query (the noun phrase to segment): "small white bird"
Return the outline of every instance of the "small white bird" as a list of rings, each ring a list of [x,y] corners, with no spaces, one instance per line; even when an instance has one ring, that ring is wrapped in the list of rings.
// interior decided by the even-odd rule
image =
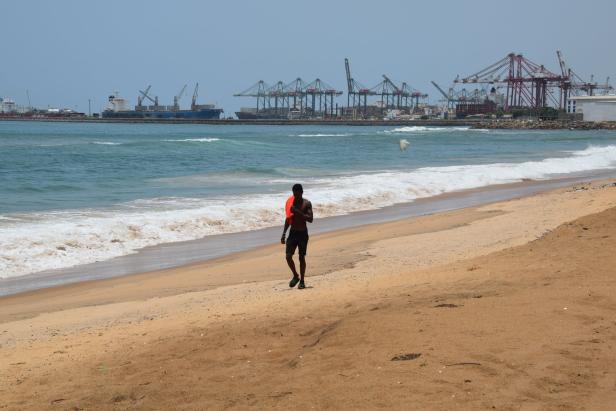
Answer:
[[[400,151],[406,151],[406,150],[410,145],[409,141],[405,139],[400,139],[399,144]]]

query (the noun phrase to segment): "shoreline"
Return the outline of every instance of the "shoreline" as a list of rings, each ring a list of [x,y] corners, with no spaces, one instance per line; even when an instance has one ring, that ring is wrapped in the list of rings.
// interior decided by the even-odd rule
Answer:
[[[113,301],[127,301],[177,295],[200,290],[214,290],[254,282],[270,281],[276,278],[286,278],[287,270],[286,264],[282,264],[283,252],[278,242],[270,240],[278,237],[279,227],[255,231],[272,234],[265,241],[257,246],[228,253],[206,260],[201,259],[185,264],[174,265],[164,268],[146,270],[140,269],[131,274],[89,279],[19,292],[0,296],[0,305],[5,307],[0,312],[0,322],[12,319],[32,317],[48,310],[61,310],[88,305],[108,304]],[[347,266],[351,266],[366,258],[356,255],[365,246],[367,240],[355,238],[356,234],[364,232],[372,233],[372,238],[388,239],[411,227],[426,225],[437,231],[468,224],[480,219],[494,217],[493,212],[483,213],[477,210],[498,208],[502,205],[513,202],[528,201],[573,188],[577,184],[591,184],[588,177],[580,177],[576,180],[551,181],[552,187],[534,186],[529,182],[511,184],[504,187],[509,196],[501,199],[496,195],[491,202],[479,201],[462,208],[448,207],[436,212],[413,215],[405,218],[392,218],[354,226],[341,226],[329,231],[311,234],[312,244],[318,242],[320,252],[330,248],[344,250],[343,254],[337,256],[319,255],[317,263],[321,268],[311,267],[311,275],[322,276]],[[255,277],[244,277],[242,268],[228,271],[229,267],[244,266],[243,260],[256,261],[259,266],[262,259],[269,260],[267,272]],[[499,192],[491,190],[473,189],[467,193],[471,199],[476,195],[495,194]],[[159,252],[169,253],[169,258],[175,255],[164,245],[151,247],[155,255]],[[169,279],[178,275],[184,276],[180,283],[170,286]],[[353,243],[341,248],[337,243],[340,238]],[[197,250],[204,240],[194,240],[178,244],[197,244]],[[443,195],[446,201],[452,198],[456,200],[456,192]],[[609,176],[594,179],[594,183],[605,181]],[[609,181],[616,180],[611,172]],[[422,228],[420,232],[429,231],[429,228]],[[209,274],[204,277],[200,274],[205,271]],[[23,310],[24,301],[29,308]],[[525,195],[520,189],[528,190]],[[376,215],[383,210],[375,210]],[[232,242],[237,242],[231,234]]]
[[[74,408],[246,408],[257,407],[341,409],[405,408],[410,402],[422,408],[451,409],[573,408],[602,409],[615,401],[616,329],[611,319],[616,303],[616,281],[611,274],[615,261],[616,195],[614,180],[578,184],[512,200],[392,222],[315,235],[309,248],[307,290],[288,289],[288,273],[278,246],[268,246],[211,262],[170,270],[51,289],[0,299],[0,360],[8,366],[0,371],[0,404],[9,409]],[[314,386],[325,387],[321,396],[314,397]]]
[[[198,239],[179,242],[164,243],[139,249],[133,253],[111,259],[59,269],[42,271],[21,276],[0,279],[0,302],[2,297],[84,282],[103,280],[189,266],[219,259],[270,245],[277,239],[280,226],[235,233],[213,235]],[[345,215],[320,218],[310,228],[311,235],[351,229],[369,225],[398,221],[416,217],[483,205],[531,195],[569,185],[577,182],[616,178],[615,172],[609,171],[586,175],[572,176],[543,180],[535,180],[487,186],[447,193],[432,197],[418,199],[410,203],[398,204],[379,209],[356,212]]]

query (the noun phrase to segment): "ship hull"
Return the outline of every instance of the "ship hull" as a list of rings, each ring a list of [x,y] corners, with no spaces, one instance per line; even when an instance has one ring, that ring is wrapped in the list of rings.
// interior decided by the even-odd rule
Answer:
[[[235,113],[239,120],[260,120],[283,119],[287,119],[288,117],[287,115],[274,113],[266,113],[244,112],[240,111]]]
[[[117,119],[186,119],[219,119],[223,110],[218,108],[211,108],[213,109],[190,110],[166,111],[133,111],[102,111],[102,118]]]

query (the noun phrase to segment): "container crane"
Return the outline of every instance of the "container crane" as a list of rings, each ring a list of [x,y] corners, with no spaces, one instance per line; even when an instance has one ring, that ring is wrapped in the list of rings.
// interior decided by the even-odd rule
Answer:
[[[334,97],[342,95],[342,91],[339,91],[327,83],[318,78],[304,87],[303,92],[305,99],[306,105],[308,108],[308,98],[311,97],[311,102],[310,107],[312,111],[311,113],[313,116],[317,114],[325,116],[334,116]],[[316,104],[318,98],[318,109],[317,111]]]
[[[428,99],[428,94],[422,92],[411,87],[404,81],[401,86],[400,90],[402,94],[402,98],[404,99],[404,105],[408,107],[413,106],[414,104],[415,109],[419,106],[419,99]],[[409,97],[411,100],[411,105],[409,106],[409,101],[408,103]]]
[[[308,84],[299,77],[284,86],[285,93],[289,98],[293,97],[292,109],[297,111],[298,107],[298,98],[300,107],[299,106],[300,115],[303,115],[305,105],[303,101],[304,96],[304,90]]]
[[[553,93],[554,89],[560,87],[565,78],[561,75],[556,74],[547,69],[542,65],[535,63],[520,54],[511,53],[495,63],[471,75],[461,79],[457,77],[453,83],[472,84],[487,84],[499,86],[506,86],[506,97],[504,103],[505,110],[522,107],[524,108],[537,109],[545,107],[552,103],[559,104]]]
[[[394,83],[389,77],[384,74],[382,76],[383,78],[382,87],[380,87],[381,93],[381,100],[383,103],[383,98],[385,98],[385,103],[384,108],[393,108],[395,105],[395,101],[396,95],[398,98],[398,109],[400,105],[400,99],[401,91]],[[391,103],[389,98],[391,97]]]
[[[350,69],[349,61],[348,58],[345,58],[345,67],[347,83],[347,87],[348,99],[347,106],[351,105],[350,104],[350,98],[351,94],[353,91],[353,80],[351,76]]]
[[[257,101],[257,113],[261,107],[264,110],[270,106],[271,106],[270,101],[271,96],[269,92],[271,88],[264,80],[260,80],[249,88],[240,93],[233,94],[236,97],[256,97]],[[260,108],[260,101],[262,103]]]
[[[446,93],[435,81],[431,81],[431,82],[434,86],[443,96],[446,102],[448,109],[453,109],[455,106],[456,101],[453,97],[452,95],[453,95],[452,91],[450,88],[450,93]]]
[[[352,78],[350,70],[350,66],[348,58],[345,58],[345,67],[347,80],[348,98],[347,106],[351,108],[351,98],[353,101],[353,107],[356,107],[356,96],[357,98],[357,108],[364,112],[362,112],[362,116],[366,114],[367,110],[367,95],[375,95],[376,93],[363,85]],[[363,97],[363,110],[361,110],[362,102]]]

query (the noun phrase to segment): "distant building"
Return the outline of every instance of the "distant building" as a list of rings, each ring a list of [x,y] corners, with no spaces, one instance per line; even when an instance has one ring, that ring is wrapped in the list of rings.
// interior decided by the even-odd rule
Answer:
[[[13,113],[17,111],[17,107],[15,102],[9,98],[0,98],[0,113]]]
[[[601,121],[616,121],[616,95],[600,95],[598,96],[578,96],[570,97],[568,102],[567,109],[568,113],[581,115],[583,121],[592,121],[596,122]]]

